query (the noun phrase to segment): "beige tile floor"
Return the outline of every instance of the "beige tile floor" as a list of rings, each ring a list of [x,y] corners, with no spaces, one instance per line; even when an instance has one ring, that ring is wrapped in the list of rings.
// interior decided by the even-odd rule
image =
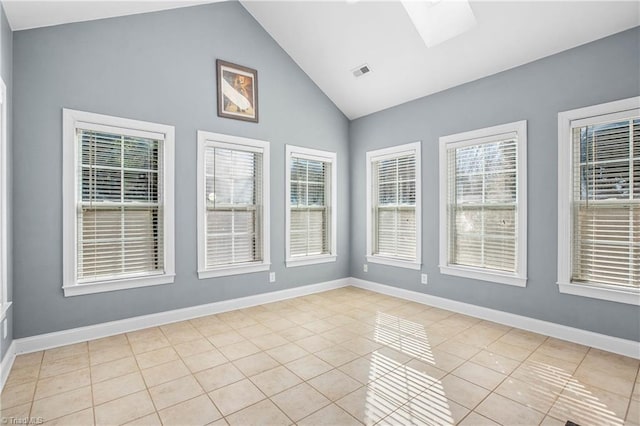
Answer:
[[[640,361],[435,308],[355,288],[346,288],[62,347],[17,357],[1,397],[2,418],[9,424],[28,418],[58,425],[250,425],[254,424],[347,425],[373,424],[388,425],[564,425],[567,419],[583,425],[640,425]]]

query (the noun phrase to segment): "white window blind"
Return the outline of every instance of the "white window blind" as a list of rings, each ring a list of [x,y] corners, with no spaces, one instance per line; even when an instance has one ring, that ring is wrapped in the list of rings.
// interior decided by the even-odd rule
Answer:
[[[310,256],[326,254],[330,254],[330,227],[331,173],[331,163],[292,156],[290,174],[290,228],[289,232],[291,257]]]
[[[517,248],[518,156],[517,135],[513,133],[501,137],[495,140],[473,145],[465,145],[458,147],[452,147],[447,150],[448,190],[448,264],[511,272],[517,272]]]
[[[261,262],[263,258],[261,230],[263,211],[262,198],[263,184],[262,180],[263,154],[257,151],[211,146],[205,147],[206,247],[206,268],[210,269],[226,265],[235,265],[254,262]]]
[[[640,288],[640,117],[593,124],[585,124],[575,120],[571,126],[573,161],[572,215],[573,219],[572,260],[571,282],[598,285],[602,284],[627,288]]]
[[[76,261],[78,282],[83,283],[100,280],[164,273],[165,266],[164,251],[163,175],[162,139],[129,136],[114,132],[76,128],[76,139],[78,144],[77,191],[77,240]]]
[[[416,198],[416,152],[411,152],[379,158],[374,158],[371,165],[373,181],[372,189],[373,211],[373,255],[396,258],[404,260],[417,260]]]

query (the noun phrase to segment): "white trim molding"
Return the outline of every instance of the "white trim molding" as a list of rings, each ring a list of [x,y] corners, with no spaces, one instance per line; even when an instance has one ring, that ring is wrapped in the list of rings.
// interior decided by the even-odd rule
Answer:
[[[366,152],[366,250],[365,257],[368,262],[409,269],[420,270],[422,263],[422,202],[421,141],[409,143]],[[407,259],[399,257],[384,256],[374,253],[374,244],[375,234],[373,214],[374,199],[373,163],[396,158],[408,155],[415,155],[415,227],[416,254],[415,259]]]
[[[74,110],[63,108],[63,183],[63,290],[66,297],[163,284],[173,283],[175,274],[174,195],[174,150],[175,130],[173,126],[130,119]],[[164,268],[163,272],[117,277],[113,276],[101,278],[94,281],[81,282],[78,278],[77,267],[77,236],[79,231],[77,225],[78,197],[77,184],[79,152],[76,132],[78,128],[122,134],[127,136],[152,138],[162,140],[162,194],[163,228]]]
[[[367,255],[366,258],[367,262],[374,263],[401,268],[416,270],[421,270],[421,263],[417,262],[388,257],[379,255]]]
[[[465,132],[439,137],[439,271],[444,274],[521,287],[526,287],[527,279],[527,120],[514,122]],[[498,142],[507,138],[516,138],[516,168],[517,184],[516,193],[516,265],[515,272],[502,271],[479,267],[474,267],[449,263],[449,257],[450,227],[448,222],[451,218],[449,214],[449,196],[450,192],[448,150]]]
[[[584,345],[634,358],[640,360],[640,342],[619,338],[559,324],[492,309],[404,289],[351,277],[350,283],[352,286],[408,300],[497,323]]]
[[[8,114],[7,95],[7,89],[4,81],[0,77],[0,176],[0,321],[5,318],[7,310],[11,304],[8,294],[8,240],[7,236],[8,232],[8,184],[7,137],[7,118]]]
[[[285,163],[286,167],[285,176],[285,259],[286,267],[306,266],[321,263],[336,262],[337,256],[337,154],[332,152],[296,146],[290,145],[286,145],[286,156]],[[325,180],[325,195],[328,188],[329,194],[329,200],[325,199],[329,219],[325,225],[329,228],[326,234],[329,241],[328,246],[328,253],[315,255],[291,256],[291,173],[292,157],[304,159],[330,164],[330,175]]]
[[[336,280],[265,293],[173,310],[108,322],[23,338],[14,339],[16,354],[28,353],[86,341],[157,326],[196,318],[255,306],[313,294],[349,286],[349,277]]]
[[[16,356],[16,345],[14,339],[9,346],[5,354],[0,363],[0,393],[1,393],[7,381],[10,372],[15,360]]]
[[[197,229],[198,278],[202,279],[266,271],[270,270],[270,153],[269,142],[265,141],[198,130],[197,135]],[[208,147],[214,147],[258,153],[262,154],[262,174],[261,178],[262,188],[261,210],[259,230],[262,234],[260,240],[262,244],[261,250],[262,259],[258,261],[245,263],[222,265],[207,269],[207,261],[206,196],[206,151]]]
[[[39,351],[138,330],[259,305],[327,291],[344,287],[352,286],[482,319],[584,345],[635,358],[640,360],[640,346],[638,342],[614,337],[514,314],[417,292],[355,278],[342,278],[336,280],[250,296],[136,317],[23,338],[14,339],[2,361],[2,375],[0,384],[4,385],[16,355]]]
[[[560,293],[568,294],[640,306],[640,289],[594,283],[588,284],[572,282],[572,260],[573,216],[572,212],[573,196],[572,190],[573,180],[572,128],[578,126],[592,125],[619,119],[622,120],[640,116],[640,97],[633,97],[616,101],[566,111],[558,113],[558,250],[557,283]]]

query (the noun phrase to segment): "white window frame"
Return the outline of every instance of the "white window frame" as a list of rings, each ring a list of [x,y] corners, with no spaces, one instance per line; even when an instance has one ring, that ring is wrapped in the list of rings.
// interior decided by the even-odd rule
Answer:
[[[572,174],[573,166],[572,143],[572,123],[581,120],[583,125],[594,124],[615,119],[614,115],[620,115],[620,119],[638,115],[640,111],[640,96],[576,109],[558,113],[558,256],[557,283],[560,293],[568,294],[640,306],[640,290],[602,284],[601,285],[577,284],[571,282],[572,268],[572,234],[573,230],[572,209],[573,194],[572,189]]]
[[[420,270],[422,257],[421,251],[422,243],[422,208],[422,198],[421,183],[422,179],[421,168],[421,142],[413,142],[405,144],[367,152],[366,155],[366,225],[367,229],[366,236],[366,258],[368,262],[416,270]],[[400,157],[409,154],[415,154],[416,162],[416,199],[415,203],[416,227],[416,259],[412,261],[398,258],[378,255],[373,253],[373,247],[374,235],[372,211],[373,209],[373,176],[372,163],[382,159]]]
[[[337,153],[289,145],[286,145],[286,182],[285,219],[286,239],[285,237],[286,266],[291,267],[302,266],[336,261],[337,257],[336,238],[337,240]],[[329,186],[330,198],[328,207],[329,217],[327,225],[330,227],[329,232],[329,253],[320,255],[313,255],[292,257],[290,249],[291,237],[291,171],[292,157],[301,158],[322,162],[330,164],[331,174],[324,184]]]
[[[74,110],[64,108],[63,113],[63,282],[63,288],[65,297],[165,284],[173,283],[175,276],[174,216],[174,146],[175,130],[173,126],[135,120]],[[102,125],[114,128],[123,135],[130,134],[135,137],[142,132],[163,135],[163,169],[164,253],[164,273],[141,277],[105,278],[89,283],[79,283],[77,277],[76,253],[77,249],[77,169],[80,155],[75,131],[79,128],[100,129]]]
[[[4,81],[0,77],[0,121],[1,119],[0,128],[0,230],[1,234],[0,243],[0,321],[3,321],[9,308],[11,303],[8,299],[8,241],[7,234],[8,230],[7,221],[8,221],[7,212],[8,195],[7,190],[7,168],[8,164],[7,159],[7,89]]]
[[[197,163],[197,226],[198,260],[198,275],[200,279],[268,271],[271,265],[270,260],[270,155],[269,142],[265,141],[204,131],[198,130],[197,135],[198,144]],[[205,151],[208,146],[215,146],[233,149],[248,150],[262,153],[262,185],[262,203],[263,209],[262,216],[261,237],[263,257],[262,261],[249,264],[237,265],[226,265],[207,269],[206,260],[206,206],[205,199],[206,195],[205,172]]]
[[[439,246],[440,272],[443,274],[521,287],[526,287],[527,279],[527,137],[527,124],[526,120],[515,122],[439,137],[439,172],[440,186],[439,209]],[[517,219],[516,272],[512,273],[491,270],[484,268],[467,267],[449,264],[448,260],[449,246],[447,203],[449,190],[448,185],[448,168],[447,153],[448,149],[493,142],[502,135],[514,133],[517,135],[517,174],[518,178],[517,189]]]

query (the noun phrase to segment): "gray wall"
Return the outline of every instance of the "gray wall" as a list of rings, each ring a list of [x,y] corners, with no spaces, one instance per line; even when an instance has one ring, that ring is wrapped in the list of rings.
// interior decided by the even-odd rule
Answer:
[[[640,95],[640,27],[631,30],[495,75],[414,101],[353,121],[350,126],[352,199],[351,203],[352,237],[351,276],[420,292],[628,339],[640,340],[640,310],[634,306],[558,293],[556,282],[557,239],[557,112]],[[439,274],[438,266],[438,140],[441,136],[524,119],[528,120],[528,281],[526,289]],[[410,142],[422,140],[423,228],[423,272],[430,274],[428,287],[420,285],[420,272],[369,263],[369,273],[362,272],[365,258],[365,154],[368,150]]]
[[[15,283],[14,334],[17,338],[288,288],[346,277],[349,273],[349,235],[348,120],[237,2],[223,2],[168,11],[15,32],[14,37],[15,102],[14,191],[14,273]],[[174,125],[176,129],[176,279],[175,284],[64,298],[62,291],[62,126],[62,107]],[[277,275],[277,283],[269,284],[267,272],[205,280],[197,279],[196,216],[196,133],[198,129],[271,141],[271,237],[272,269]],[[336,264],[289,268],[284,267],[284,223],[285,143],[336,151],[338,156],[338,260]],[[217,118],[215,99],[215,63],[216,57],[258,70],[260,124]]]
[[[7,215],[7,248],[8,254],[7,265],[8,269],[7,274],[8,284],[8,300],[12,301],[12,291],[13,287],[12,270],[13,259],[12,242],[13,235],[11,202],[12,198],[12,180],[11,176],[12,166],[12,115],[13,110],[12,105],[12,98],[13,44],[13,34],[8,23],[3,6],[0,6],[0,74],[7,87],[7,164],[8,168],[7,173],[7,196],[8,200]],[[13,339],[13,306],[7,311],[8,332],[6,340],[2,338],[2,325],[0,322],[0,361],[4,358],[6,352]]]

